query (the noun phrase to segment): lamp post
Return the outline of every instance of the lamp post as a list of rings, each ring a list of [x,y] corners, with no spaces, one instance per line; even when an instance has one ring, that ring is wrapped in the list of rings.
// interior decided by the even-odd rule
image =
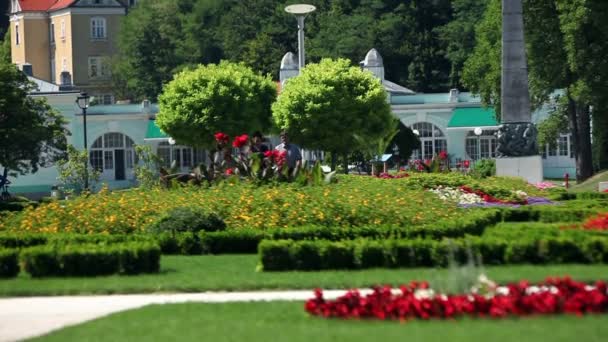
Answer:
[[[480,137],[483,132],[482,128],[478,127],[477,126],[474,130],[474,134],[476,135],[477,139],[477,152],[478,158],[476,159],[481,159],[481,154]]]
[[[85,190],[88,190],[88,167],[89,157],[88,152],[87,133],[87,129],[86,112],[89,105],[89,97],[86,92],[82,92],[77,98],[76,103],[82,111],[83,119],[83,125],[84,147],[84,151],[87,152],[87,157],[85,161],[85,173],[84,186]]]
[[[285,12],[295,15],[298,25],[298,61],[300,72],[305,65],[305,59],[304,36],[304,20],[306,15],[316,10],[315,6],[307,4],[296,4],[285,7]]]

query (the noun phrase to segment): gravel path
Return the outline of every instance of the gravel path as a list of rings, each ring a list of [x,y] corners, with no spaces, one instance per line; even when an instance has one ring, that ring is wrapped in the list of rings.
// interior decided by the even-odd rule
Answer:
[[[64,327],[81,323],[117,312],[138,308],[152,304],[161,304],[190,302],[213,303],[256,301],[304,301],[313,297],[313,290],[302,290],[298,291],[234,292],[215,292],[176,294],[145,294],[123,295],[86,296],[23,297],[0,299],[0,341],[17,341],[45,334]],[[344,294],[346,290],[324,290],[324,298],[332,299]],[[370,289],[361,289],[362,294],[369,293]]]

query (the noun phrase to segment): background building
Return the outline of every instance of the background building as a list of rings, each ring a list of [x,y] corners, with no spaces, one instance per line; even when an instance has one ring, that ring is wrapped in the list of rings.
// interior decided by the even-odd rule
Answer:
[[[66,87],[75,86],[93,96],[101,103],[110,104],[115,101],[110,85],[110,71],[109,60],[117,51],[117,41],[120,22],[127,12],[127,7],[134,4],[134,0],[126,4],[117,0],[9,0],[10,4],[9,10],[11,39],[11,61],[21,67],[27,64],[31,65],[31,75],[41,80]]]

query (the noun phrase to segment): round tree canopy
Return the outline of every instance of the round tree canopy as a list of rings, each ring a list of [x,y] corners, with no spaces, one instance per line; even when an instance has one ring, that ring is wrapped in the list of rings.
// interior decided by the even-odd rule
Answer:
[[[192,70],[186,70],[176,75],[174,79],[164,87],[163,92],[159,99],[160,109],[156,119],[157,125],[165,132],[173,137],[178,143],[204,147],[211,146],[214,140],[213,134],[220,132],[233,136],[258,130],[268,131],[271,126],[271,105],[276,97],[276,86],[270,78],[257,74],[243,64],[237,64],[224,61],[219,64],[201,65]]]
[[[307,65],[299,76],[287,81],[282,92],[272,108],[274,121],[278,128],[288,131],[292,140],[307,148],[344,153],[354,150],[363,143],[373,143],[386,135],[391,126],[392,116],[385,91],[380,81],[372,73],[353,66],[345,59],[334,60],[324,59],[320,63]]]

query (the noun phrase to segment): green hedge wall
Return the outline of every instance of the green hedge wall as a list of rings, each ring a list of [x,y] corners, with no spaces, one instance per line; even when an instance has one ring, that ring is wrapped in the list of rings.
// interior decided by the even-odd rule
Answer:
[[[421,267],[446,266],[452,262],[463,264],[469,262],[473,258],[481,258],[484,264],[553,263],[608,263],[608,238],[593,236],[583,240],[577,240],[566,237],[549,237],[537,239],[512,240],[493,237],[470,237],[458,239],[447,239],[439,241],[427,239],[399,240],[373,240],[363,239],[333,242],[324,240],[310,241],[278,240],[263,240],[259,246],[259,268],[266,271],[339,269],[360,269],[376,267]]]
[[[59,245],[51,244],[26,248],[21,250],[19,257],[25,271],[34,277],[57,276],[93,276],[119,273],[126,274],[150,273],[159,272],[161,251],[156,243],[144,242],[126,242],[109,245],[89,244]]]
[[[20,270],[18,262],[18,251],[15,249],[6,249],[0,248],[0,278],[7,278],[14,277],[18,274]]]

